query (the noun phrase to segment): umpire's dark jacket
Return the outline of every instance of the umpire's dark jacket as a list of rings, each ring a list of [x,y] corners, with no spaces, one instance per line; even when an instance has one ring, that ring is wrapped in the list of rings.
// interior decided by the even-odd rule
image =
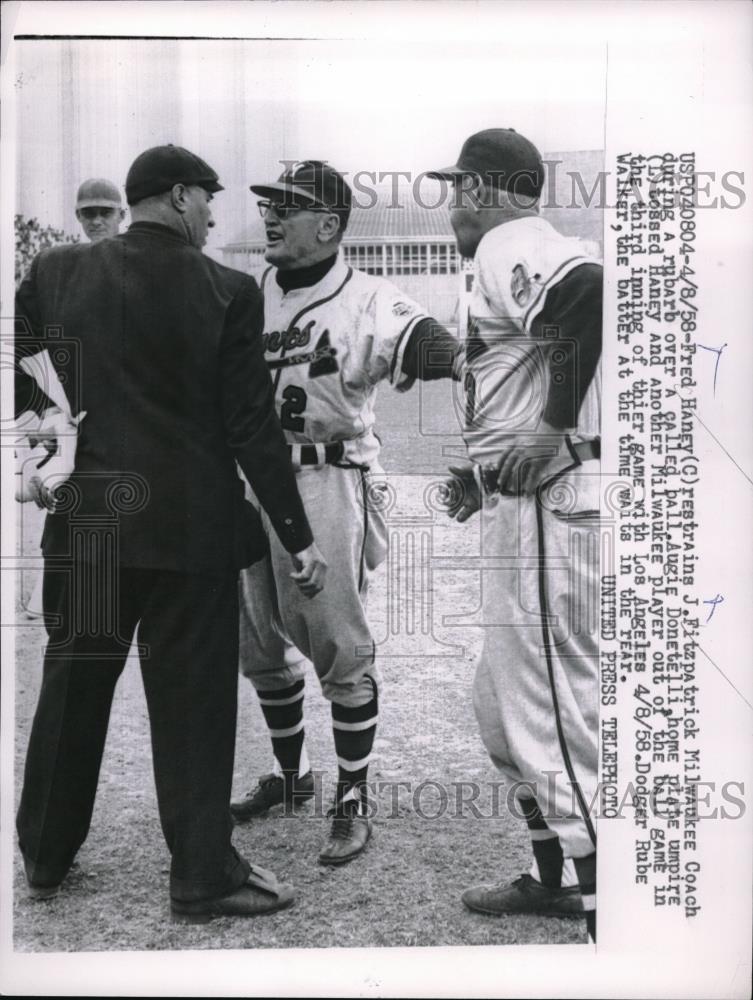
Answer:
[[[43,541],[44,556],[70,556],[69,518],[115,515],[118,519],[119,566],[204,573],[225,573],[247,563],[243,490],[235,465],[236,458],[288,551],[298,551],[311,544],[312,538],[274,406],[272,385],[262,351],[263,301],[254,279],[212,261],[169,227],[138,221],[125,234],[94,244],[57,247],[39,254],[18,291],[16,311],[20,353],[47,346],[63,381],[72,412],[87,411],[80,432],[73,485],[81,500],[63,497],[64,512],[48,515]]]

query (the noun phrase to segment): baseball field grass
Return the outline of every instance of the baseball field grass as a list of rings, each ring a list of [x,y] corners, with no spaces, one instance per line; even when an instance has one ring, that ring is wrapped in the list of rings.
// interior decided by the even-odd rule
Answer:
[[[530,865],[530,850],[524,826],[506,813],[506,785],[490,763],[478,737],[471,698],[474,659],[481,643],[477,525],[455,526],[436,508],[436,488],[450,460],[442,450],[451,447],[459,454],[450,386],[439,384],[403,395],[381,389],[377,425],[384,444],[391,554],[373,581],[369,601],[381,670],[380,719],[370,777],[373,787],[374,835],[364,855],[338,870],[319,867],[315,860],[329,829],[326,817],[336,775],[329,709],[312,670],[307,677],[306,728],[309,753],[317,778],[317,796],[292,815],[274,809],[267,816],[236,828],[234,843],[245,856],[297,886],[298,898],[291,910],[249,921],[222,919],[197,927],[170,923],[168,892],[169,857],[160,829],[154,790],[147,714],[137,661],[129,659],[116,694],[90,835],[58,897],[46,903],[28,900],[19,856],[15,855],[14,946],[18,951],[73,952],[77,951],[431,946],[586,942],[582,921],[533,917],[488,918],[465,910],[459,896],[468,885],[513,879]],[[19,614],[17,631],[16,714],[16,800],[30,725],[40,681],[44,628]],[[251,685],[241,678],[234,792],[240,795],[271,767],[269,741]],[[24,505],[21,543],[27,556],[36,553],[42,516]],[[20,590],[25,598],[33,582],[33,573],[26,573]]]

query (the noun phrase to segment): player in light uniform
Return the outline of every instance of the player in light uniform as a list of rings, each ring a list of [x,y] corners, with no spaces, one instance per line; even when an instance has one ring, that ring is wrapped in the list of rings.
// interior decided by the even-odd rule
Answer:
[[[466,491],[451,511],[462,522],[481,505],[483,557],[495,564],[483,574],[484,643],[474,683],[474,704],[483,741],[495,765],[516,785],[517,802],[531,834],[536,877],[526,874],[510,884],[468,889],[462,899],[470,909],[489,914],[537,912],[564,915],[585,912],[590,935],[595,936],[595,832],[591,810],[597,789],[600,387],[602,269],[574,240],[563,237],[537,214],[544,167],[536,147],[512,129],[490,129],[468,138],[455,165],[431,174],[454,183],[451,219],[461,254],[475,260],[463,380],[466,394],[465,438],[472,467],[454,469]],[[563,860],[572,858],[580,889],[563,883]]]
[[[329,840],[318,857],[321,864],[342,864],[361,853],[371,833],[366,800],[367,771],[376,729],[378,684],[374,642],[364,610],[369,577],[386,555],[386,531],[378,493],[372,489],[372,474],[379,471],[379,441],[373,427],[376,387],[383,381],[404,392],[416,380],[451,376],[458,342],[415,303],[386,280],[348,267],[337,252],[350,212],[351,192],[341,175],[321,161],[304,161],[284,172],[277,183],[252,186],[251,191],[267,200],[260,202],[267,238],[266,260],[274,266],[263,276],[266,358],[271,369],[282,426],[290,443],[300,491],[321,549],[330,569],[331,589],[310,601],[301,601],[290,579],[283,551],[271,532],[269,556],[241,575],[241,670],[255,685],[271,735],[276,772],[261,779],[258,787],[230,808],[238,821],[263,813],[275,803],[300,801],[313,795],[313,778],[303,740],[304,656],[312,660],[326,698],[331,701],[338,779]]]

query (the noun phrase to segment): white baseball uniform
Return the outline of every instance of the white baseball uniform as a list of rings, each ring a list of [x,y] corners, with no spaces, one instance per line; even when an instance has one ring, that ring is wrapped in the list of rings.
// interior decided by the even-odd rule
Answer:
[[[586,444],[599,436],[600,379],[597,367],[577,413],[577,426],[560,453],[553,455],[536,496],[486,496],[482,516],[483,557],[494,565],[483,573],[484,642],[474,684],[474,703],[483,741],[494,763],[513,781],[531,782],[546,823],[559,835],[565,857],[585,857],[595,850],[595,833],[590,811],[597,782],[598,687],[599,488],[597,448]],[[558,317],[546,306],[553,292],[566,278],[576,290],[580,279],[601,282],[601,273],[575,240],[564,238],[539,216],[528,216],[500,225],[483,236],[476,253],[464,382],[466,393],[466,441],[470,458],[484,465],[498,463],[509,433],[537,430],[555,381],[575,376],[557,369],[575,362],[560,334]],[[538,317],[546,317],[547,326],[533,328]]]
[[[283,690],[303,675],[303,663],[291,648],[288,639],[313,662],[327,699],[352,708],[366,703],[373,697],[374,643],[364,609],[369,575],[386,556],[386,529],[371,475],[379,472],[379,440],[374,431],[376,386],[384,380],[403,392],[414,382],[402,369],[403,354],[416,324],[427,317],[425,311],[386,280],[354,270],[339,259],[317,284],[284,292],[269,271],[264,276],[266,358],[273,378],[279,415],[298,471],[297,482],[318,544],[329,566],[328,585],[313,601],[302,596],[290,579],[290,559],[269,530],[270,555],[241,574],[241,670],[261,692]],[[328,463],[326,446],[342,442],[342,455]],[[318,464],[305,464],[312,459],[311,446],[317,447]]]

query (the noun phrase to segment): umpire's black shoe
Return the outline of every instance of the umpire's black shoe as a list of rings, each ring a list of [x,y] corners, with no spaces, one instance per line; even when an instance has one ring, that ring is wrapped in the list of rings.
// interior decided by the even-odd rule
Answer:
[[[32,863],[24,859],[24,866],[29,899],[54,899],[57,895],[69,870],[54,871]]]
[[[289,907],[295,901],[295,891],[291,884],[278,882],[277,878],[268,870],[252,865],[246,883],[230,894],[215,900],[185,901],[172,900],[171,905],[172,922],[182,923],[203,924],[217,917],[250,917],[270,914]]]
[[[327,843],[318,856],[318,864],[331,866],[348,863],[363,852],[371,836],[372,830],[371,820],[360,812],[356,800],[331,811],[328,815],[332,820],[330,834]]]
[[[61,887],[62,883],[43,885],[32,882],[28,882],[27,894],[29,898],[37,901],[44,900],[50,900],[57,896]]]
[[[461,898],[466,907],[473,911],[492,916],[514,914],[530,914],[565,917],[570,916],[584,916],[579,886],[553,889],[545,886],[526,873],[511,883],[494,886],[478,886],[465,891]]]
[[[53,898],[57,895],[70,868],[61,869],[52,869],[28,860],[24,855],[24,865],[28,891],[28,898],[36,900],[48,900]]]
[[[259,780],[258,786],[240,800],[230,804],[230,811],[236,821],[243,822],[266,813],[273,806],[283,804],[294,806],[301,804],[314,796],[315,791],[313,774],[309,770],[307,774],[290,779],[276,774],[263,775]]]

